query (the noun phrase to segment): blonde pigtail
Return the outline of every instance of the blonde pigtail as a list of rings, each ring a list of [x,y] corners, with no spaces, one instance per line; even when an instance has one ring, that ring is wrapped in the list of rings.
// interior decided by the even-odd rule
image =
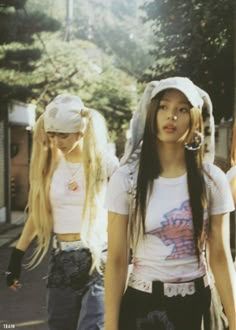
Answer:
[[[93,268],[96,267],[99,271],[102,246],[106,242],[107,217],[104,208],[104,204],[105,190],[107,182],[107,155],[108,147],[107,130],[104,117],[95,110],[89,109],[84,114],[87,118],[87,125],[84,134],[83,157],[83,163],[86,181],[86,193],[83,211],[83,219],[81,233],[82,240],[90,247],[94,257],[94,263]]]
[[[32,255],[27,267],[32,268],[36,267],[40,263],[47,252],[50,244],[52,230],[53,228],[53,222],[49,198],[49,190],[51,178],[56,165],[58,157],[56,149],[51,145],[46,133],[44,130],[44,126],[43,115],[41,115],[36,124],[33,135],[33,145],[30,166],[30,172],[29,176],[30,186],[27,208],[28,214],[28,220],[34,221],[33,222],[37,235],[37,246]]]

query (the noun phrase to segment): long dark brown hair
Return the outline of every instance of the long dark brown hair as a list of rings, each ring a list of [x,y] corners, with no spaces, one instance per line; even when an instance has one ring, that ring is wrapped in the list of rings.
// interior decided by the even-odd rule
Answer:
[[[156,125],[157,121],[157,113],[160,103],[165,91],[160,93],[150,102],[147,113],[141,150],[137,181],[137,186],[135,204],[135,210],[134,215],[131,219],[130,228],[130,236],[132,245],[135,246],[140,236],[145,236],[145,220],[147,203],[153,187],[153,180],[159,177],[162,170],[158,153],[157,140],[157,129]],[[192,213],[193,226],[194,230],[194,238],[196,249],[196,254],[199,259],[201,244],[200,245],[203,232],[203,211],[206,204],[206,194],[202,162],[202,148],[198,149],[200,150],[194,151],[185,150],[185,158],[187,170],[187,174],[188,190],[190,198],[190,205]],[[203,129],[202,117],[199,109],[193,108],[190,111],[190,129],[186,139],[186,143],[190,142],[196,129],[197,128],[201,133]]]

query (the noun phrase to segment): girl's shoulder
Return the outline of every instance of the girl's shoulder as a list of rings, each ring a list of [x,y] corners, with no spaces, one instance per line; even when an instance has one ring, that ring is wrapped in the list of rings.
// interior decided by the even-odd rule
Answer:
[[[110,152],[107,154],[106,155],[106,164],[107,168],[108,178],[110,178],[115,171],[119,168],[119,161],[115,154],[114,154]]]
[[[205,181],[208,186],[211,186],[226,187],[224,186],[228,184],[228,181],[226,175],[222,169],[218,166],[214,164],[210,163],[204,163],[203,165],[204,173],[204,177]]]
[[[115,178],[121,179],[123,180],[128,179],[129,173],[129,169],[127,165],[127,164],[123,165],[122,165],[117,168],[114,172],[112,176],[113,180]]]
[[[113,185],[122,187],[123,190],[127,192],[128,191],[132,188],[135,182],[136,172],[136,167],[133,166],[133,164],[124,164],[117,168],[116,170],[111,177],[110,182]]]
[[[229,182],[235,177],[236,177],[236,165],[234,165],[227,171],[226,175]]]
[[[221,176],[225,177],[225,174],[222,169],[218,166],[214,164],[210,163],[204,163],[203,166],[204,171],[206,175],[209,175],[214,178],[214,177]]]
[[[213,164],[204,164],[204,177],[206,185],[206,191],[208,200],[209,198],[210,204],[211,214],[221,214],[230,212],[234,209],[234,205],[231,191],[230,186],[225,173],[222,169],[217,166]]]

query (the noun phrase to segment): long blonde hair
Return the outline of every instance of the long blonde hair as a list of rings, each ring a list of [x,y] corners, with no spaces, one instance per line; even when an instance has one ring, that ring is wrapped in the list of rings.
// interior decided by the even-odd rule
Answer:
[[[83,164],[85,176],[86,190],[82,216],[81,238],[90,249],[94,257],[94,265],[99,269],[101,249],[106,239],[106,222],[107,218],[106,213],[103,207],[105,190],[107,181],[107,159],[108,141],[106,124],[102,115],[95,110],[91,109],[84,109],[81,115],[87,118],[87,124],[84,132],[83,153]],[[37,235],[37,246],[28,265],[30,267],[35,267],[40,263],[47,252],[50,245],[51,235],[53,231],[53,220],[49,196],[50,187],[52,176],[61,156],[59,151],[50,141],[44,129],[44,119],[42,114],[38,120],[35,126],[33,138],[33,144],[30,168],[30,187],[28,203],[28,217],[33,221]]]
[[[86,192],[82,216],[81,238],[89,247],[93,254],[94,258],[94,264],[99,270],[101,257],[101,251],[107,238],[107,212],[104,208],[105,189],[107,184],[107,180],[108,176],[107,171],[107,162],[108,138],[106,125],[104,117],[98,112],[92,109],[87,109],[84,116],[88,116],[88,123],[84,134],[83,151],[83,162],[86,181]]]

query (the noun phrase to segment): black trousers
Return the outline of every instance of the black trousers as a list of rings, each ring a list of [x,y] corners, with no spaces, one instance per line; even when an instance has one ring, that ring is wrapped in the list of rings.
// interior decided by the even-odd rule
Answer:
[[[192,295],[168,297],[164,296],[163,291],[156,290],[152,293],[147,293],[128,287],[123,297],[121,305],[119,329],[122,330],[200,330],[203,319],[205,323],[204,329],[208,329],[209,323],[209,312],[211,300],[211,291],[209,287],[204,287],[198,290]]]

